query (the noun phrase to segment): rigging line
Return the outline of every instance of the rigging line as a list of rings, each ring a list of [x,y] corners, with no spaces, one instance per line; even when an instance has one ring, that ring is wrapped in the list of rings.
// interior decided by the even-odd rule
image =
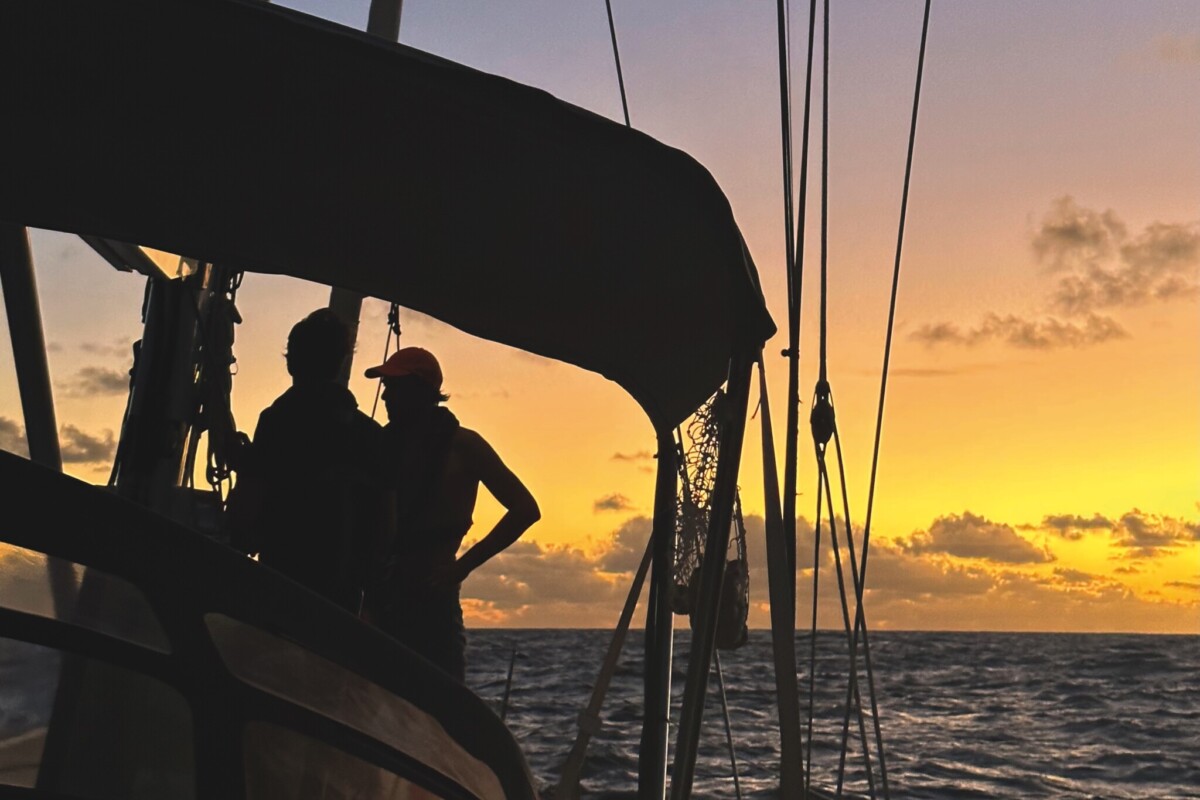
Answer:
[[[829,0],[823,0],[823,62],[822,123],[821,235],[821,254],[820,259],[821,281],[820,304],[819,381],[823,383],[827,381],[827,272],[828,248],[828,162],[829,148],[828,141],[829,119]]]
[[[860,574],[865,577],[880,445],[892,340],[894,331],[894,322],[910,183],[927,39],[931,0],[926,0],[925,6],[907,154],[892,283],[878,407],[864,531],[862,559]]]
[[[735,748],[731,730],[731,725],[724,680],[719,651],[714,650],[715,668],[723,713],[726,737],[730,758],[736,798],[742,800],[742,795],[740,787],[739,774]]]
[[[790,570],[794,574],[796,567],[796,491],[797,483],[800,393],[799,386],[799,358],[805,248],[811,97],[816,11],[816,0],[810,0],[810,8],[800,164],[798,214],[792,271],[795,275],[789,279],[789,290],[794,297],[789,302],[789,309],[795,309],[789,317],[789,347],[790,351],[785,442],[785,457],[783,499],[783,515],[791,556]]]
[[[916,133],[931,5],[931,0],[926,0],[923,15],[922,30],[915,85],[900,216],[898,227],[896,254],[894,264],[884,356],[881,373],[880,396],[878,407],[862,546],[861,563],[859,570],[860,582],[857,589],[854,634],[856,639],[860,628],[866,632],[862,593],[865,584],[881,436],[896,305],[900,269]],[[886,771],[883,767],[885,794],[887,790]]]
[[[614,20],[611,7],[611,0],[605,0],[606,8],[612,43],[625,123],[627,127],[631,127],[630,117],[628,107],[618,46]]]
[[[874,733],[881,773],[881,781],[885,800],[891,798],[887,781],[882,732],[880,725],[865,613],[865,609],[857,609],[855,617],[855,630],[850,645],[851,660],[857,670],[857,656],[858,634],[862,634],[862,647],[868,682],[868,697],[870,701]],[[833,435],[838,464],[845,518],[850,519],[847,483],[839,432],[835,425]],[[846,535],[852,574],[858,605],[862,604],[861,580],[856,566],[852,531],[848,521]],[[846,711],[843,719],[842,738],[844,743],[848,736],[851,694],[861,706],[860,688],[857,684],[857,672],[852,677],[856,684],[847,686]]]
[[[810,638],[809,679],[806,760],[804,775],[806,798],[811,783],[812,749],[815,711],[814,706],[815,686],[818,595],[820,567],[820,548],[824,476],[818,471],[817,490],[817,501],[814,530],[813,575],[812,608]]]
[[[829,513],[829,525],[844,626],[848,645],[854,641],[844,579],[844,573],[837,534],[831,485],[824,448],[815,446],[819,470],[823,476],[823,482]],[[869,757],[869,748],[863,717],[861,698],[858,692],[856,676],[857,672],[856,658],[851,646],[849,669],[851,692],[847,699],[847,715],[853,701],[857,710],[864,757],[866,761],[866,772],[871,798],[875,797],[873,780]],[[843,736],[840,751],[836,795],[841,798],[844,779],[844,770],[847,751],[847,738]],[[849,520],[844,520],[849,537]]]
[[[786,7],[786,0],[777,0],[777,22],[781,136],[785,224],[785,270],[788,290],[789,320],[794,316],[792,284],[795,255],[793,248],[793,201],[791,137],[791,118],[789,60],[789,52],[787,32],[788,27]],[[789,353],[790,357],[795,358],[795,353]]]
[[[391,303],[387,318],[388,328],[383,356],[381,363],[387,360],[390,350],[392,336],[395,335],[397,348],[400,340],[399,307],[397,303]],[[371,415],[371,419],[375,418],[382,388],[382,376],[377,381],[377,385]]]
[[[857,627],[849,639],[849,658],[851,667],[849,672],[842,728],[838,786],[843,784],[851,709],[857,708],[858,723],[864,761],[871,797],[875,798],[875,789],[869,754],[870,749],[865,728],[861,692],[858,676]],[[859,579],[856,567],[851,519],[848,496],[848,490],[838,430],[835,424],[833,431],[843,509],[846,531],[846,539],[851,570],[852,583],[857,597],[859,593]],[[877,741],[881,738],[876,715],[873,726]],[[858,614],[856,608],[855,621],[861,619],[865,627],[865,616]],[[872,709],[876,709],[875,697],[870,695]],[[827,469],[827,464],[823,460],[822,467]]]

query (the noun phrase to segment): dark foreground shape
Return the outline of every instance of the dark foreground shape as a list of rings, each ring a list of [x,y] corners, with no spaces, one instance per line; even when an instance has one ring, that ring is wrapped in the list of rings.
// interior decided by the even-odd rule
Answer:
[[[18,785],[12,796],[71,798],[255,798],[353,797],[536,798],[524,758],[505,726],[479,698],[389,638],[308,590],[214,542],[97,488],[0,451],[0,481],[5,498],[0,550],[0,673],[4,702],[17,697],[27,708],[0,717],[0,793]]]

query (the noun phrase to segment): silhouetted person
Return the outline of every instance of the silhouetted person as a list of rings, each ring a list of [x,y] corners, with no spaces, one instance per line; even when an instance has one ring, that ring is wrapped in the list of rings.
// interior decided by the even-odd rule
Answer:
[[[336,380],[352,346],[348,329],[330,309],[322,308],[308,315],[290,330],[285,360],[294,384],[260,415],[253,442],[228,505],[231,545],[246,553],[258,553],[260,562],[281,572],[352,611],[359,612],[363,587],[370,579],[371,561],[383,557],[377,546],[390,516],[390,500],[379,477],[382,427],[358,409],[354,395]]]
[[[459,595],[461,582],[475,569],[517,540],[541,515],[533,496],[478,433],[461,427],[452,413],[440,403],[449,397],[441,393],[442,371],[435,357],[424,349],[413,347],[401,349],[382,365],[366,370],[367,378],[383,377],[383,396],[389,419],[385,432],[387,467],[396,481],[396,533],[392,571],[387,582],[367,598],[367,614],[376,625],[463,682],[465,670],[465,635]],[[458,559],[455,555],[471,527],[480,482],[505,507],[506,513],[493,529]]]

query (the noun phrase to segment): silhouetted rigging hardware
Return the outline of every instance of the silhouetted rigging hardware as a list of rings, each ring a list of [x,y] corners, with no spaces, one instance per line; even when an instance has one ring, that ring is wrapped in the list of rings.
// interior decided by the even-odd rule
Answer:
[[[399,317],[399,305],[391,302],[387,316],[387,332],[385,336],[385,345],[382,359],[380,363],[385,363],[390,353],[393,335],[398,349],[401,332]],[[382,376],[377,381],[376,390],[372,408],[371,417],[375,418],[382,388]]]

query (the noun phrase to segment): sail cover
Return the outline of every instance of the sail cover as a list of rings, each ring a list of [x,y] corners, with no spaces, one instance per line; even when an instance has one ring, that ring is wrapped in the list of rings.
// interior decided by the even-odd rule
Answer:
[[[773,331],[749,255],[725,197],[709,173],[689,155],[534,89],[291,11],[240,0],[40,0],[0,4],[0,79],[6,106],[0,218],[18,223],[129,241],[251,271],[285,274],[354,290],[432,315],[469,333],[598,372],[622,385],[660,426],[674,426],[723,382],[734,349],[758,347]]]

